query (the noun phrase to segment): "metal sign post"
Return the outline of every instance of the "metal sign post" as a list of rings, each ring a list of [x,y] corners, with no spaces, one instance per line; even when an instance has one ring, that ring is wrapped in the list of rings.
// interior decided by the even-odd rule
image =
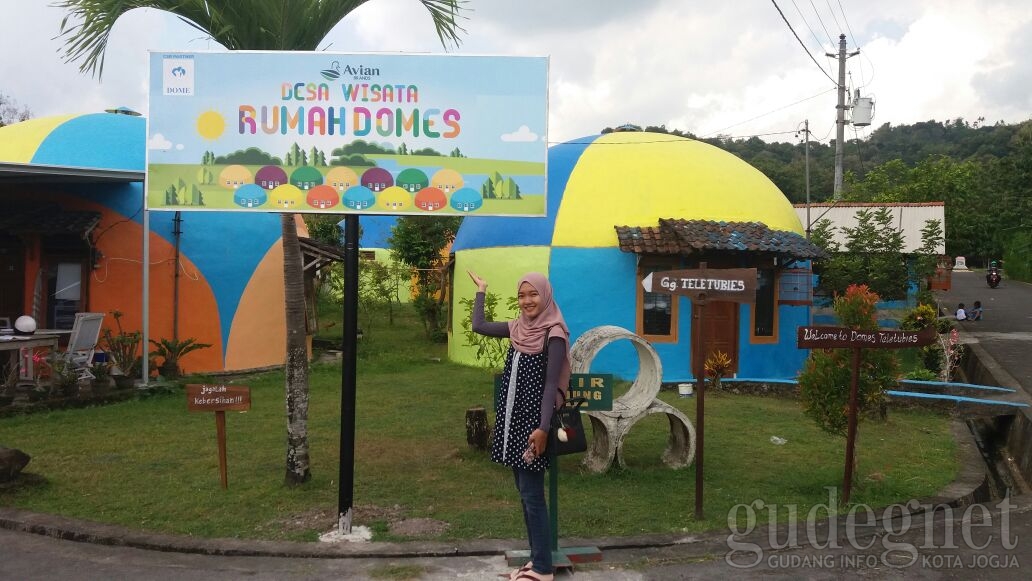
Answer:
[[[731,269],[707,269],[707,262],[700,262],[700,269],[651,272],[641,283],[646,292],[659,292],[690,297],[693,307],[693,318],[697,319],[699,342],[704,340],[703,332],[705,305],[709,300],[754,304],[757,284],[757,270],[753,268]],[[698,384],[696,402],[695,500],[694,515],[696,520],[703,520],[704,448],[705,375],[703,357],[698,357],[692,366]],[[699,353],[705,353],[705,348],[700,348]]]
[[[348,214],[345,218],[344,298],[342,315],[343,333],[341,412],[338,500],[338,532],[342,535],[352,534],[352,526],[354,490],[354,470],[356,427],[357,361],[357,334],[359,247],[359,217],[355,214]]]
[[[849,399],[845,465],[843,480],[843,504],[848,504],[850,498],[853,476],[858,408],[859,371],[863,348],[903,348],[925,346],[935,342],[937,333],[933,325],[919,331],[862,330],[841,327],[819,326],[804,326],[797,329],[797,347],[826,349],[837,348],[852,348],[852,366]]]
[[[554,448],[550,446],[549,491],[548,505],[552,537],[551,546],[553,565],[555,569],[572,568],[575,563],[595,562],[603,560],[601,550],[597,547],[559,547],[559,517],[558,498],[559,460]],[[578,408],[582,411],[612,411],[612,402],[613,376],[609,374],[571,374],[568,398],[583,397],[587,401]],[[530,556],[529,550],[506,551],[506,560],[509,565],[521,566],[526,563]],[[496,404],[501,386],[501,375],[497,375],[495,378]]]

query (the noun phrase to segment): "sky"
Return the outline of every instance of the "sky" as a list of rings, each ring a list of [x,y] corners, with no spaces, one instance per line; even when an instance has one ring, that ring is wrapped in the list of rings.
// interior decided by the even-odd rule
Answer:
[[[556,143],[599,133],[603,128],[625,124],[660,125],[706,137],[721,136],[795,142],[804,121],[808,119],[813,138],[824,143],[834,138],[837,62],[824,54],[837,51],[838,34],[845,34],[849,51],[861,51],[847,60],[846,83],[851,93],[875,99],[874,119],[870,127],[847,126],[847,137],[864,137],[882,124],[906,124],[935,119],[1017,123],[1032,117],[1032,2],[1025,0],[775,0],[593,0],[470,0],[464,13],[462,44],[446,51],[460,54],[549,56],[547,142]],[[147,114],[148,50],[204,51],[222,48],[179,20],[151,9],[134,10],[119,20],[110,38],[103,78],[90,77],[62,59],[59,35],[63,12],[48,0],[0,0],[0,92],[30,110],[34,117],[99,111],[120,105]],[[338,52],[445,53],[427,13],[416,0],[372,0],[351,14],[333,29],[319,49]]]

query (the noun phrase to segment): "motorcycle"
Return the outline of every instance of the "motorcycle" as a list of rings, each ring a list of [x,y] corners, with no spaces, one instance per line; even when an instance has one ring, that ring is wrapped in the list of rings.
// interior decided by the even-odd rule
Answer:
[[[989,287],[994,289],[997,288],[1001,280],[1001,275],[997,269],[993,268],[986,275],[986,280]]]

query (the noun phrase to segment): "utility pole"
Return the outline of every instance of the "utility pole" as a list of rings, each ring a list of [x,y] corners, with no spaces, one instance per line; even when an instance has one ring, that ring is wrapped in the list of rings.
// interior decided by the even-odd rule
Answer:
[[[833,194],[834,199],[840,199],[843,180],[843,166],[845,111],[846,107],[845,100],[846,89],[845,84],[846,66],[845,68],[846,59],[859,54],[859,50],[850,53],[846,53],[846,39],[845,34],[839,34],[839,53],[825,53],[829,57],[837,57],[839,62],[838,79],[838,92],[835,159],[834,189]]]
[[[804,154],[805,166],[805,183],[806,205],[806,228],[805,232],[807,241],[810,239],[812,225],[810,211],[810,176],[809,153],[809,138],[810,134],[808,120],[804,120],[805,144]]]

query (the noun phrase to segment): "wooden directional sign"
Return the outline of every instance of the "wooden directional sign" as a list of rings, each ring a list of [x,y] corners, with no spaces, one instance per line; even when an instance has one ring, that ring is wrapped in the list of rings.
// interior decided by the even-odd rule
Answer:
[[[933,344],[937,339],[937,331],[935,326],[929,326],[920,331],[907,331],[859,330],[842,327],[820,326],[800,326],[797,332],[797,347],[802,348],[828,349],[833,348],[849,348],[853,350],[849,400],[845,465],[843,481],[843,504],[848,503],[851,495],[858,416],[859,372],[862,350],[870,348],[901,348],[918,347]]]
[[[216,436],[219,460],[219,466],[221,485],[223,489],[228,488],[225,411],[248,411],[251,405],[250,390],[249,386],[230,385],[186,384],[188,410],[193,412],[200,411],[214,412],[216,421]]]
[[[930,326],[920,331],[880,330],[859,330],[842,327],[820,326],[800,326],[797,333],[797,347],[802,348],[904,348],[926,346],[935,342],[937,333],[934,326]]]
[[[754,304],[757,284],[757,272],[755,268],[728,269],[704,269],[651,272],[641,283],[646,292],[662,292],[671,294],[688,296],[693,300],[713,300]]]
[[[721,269],[709,269],[706,262],[700,262],[699,269],[650,272],[641,283],[646,292],[659,292],[690,297],[693,305],[693,315],[698,325],[697,337],[701,340],[705,335],[702,330],[705,318],[703,313],[707,302],[712,300],[739,303],[755,304],[757,281],[757,270],[753,268]],[[696,403],[695,508],[695,520],[703,520],[704,443],[705,377],[703,363],[700,358],[694,364],[694,374],[698,382]]]
[[[251,405],[250,388],[246,386],[232,385],[186,384],[188,411],[248,411]]]

